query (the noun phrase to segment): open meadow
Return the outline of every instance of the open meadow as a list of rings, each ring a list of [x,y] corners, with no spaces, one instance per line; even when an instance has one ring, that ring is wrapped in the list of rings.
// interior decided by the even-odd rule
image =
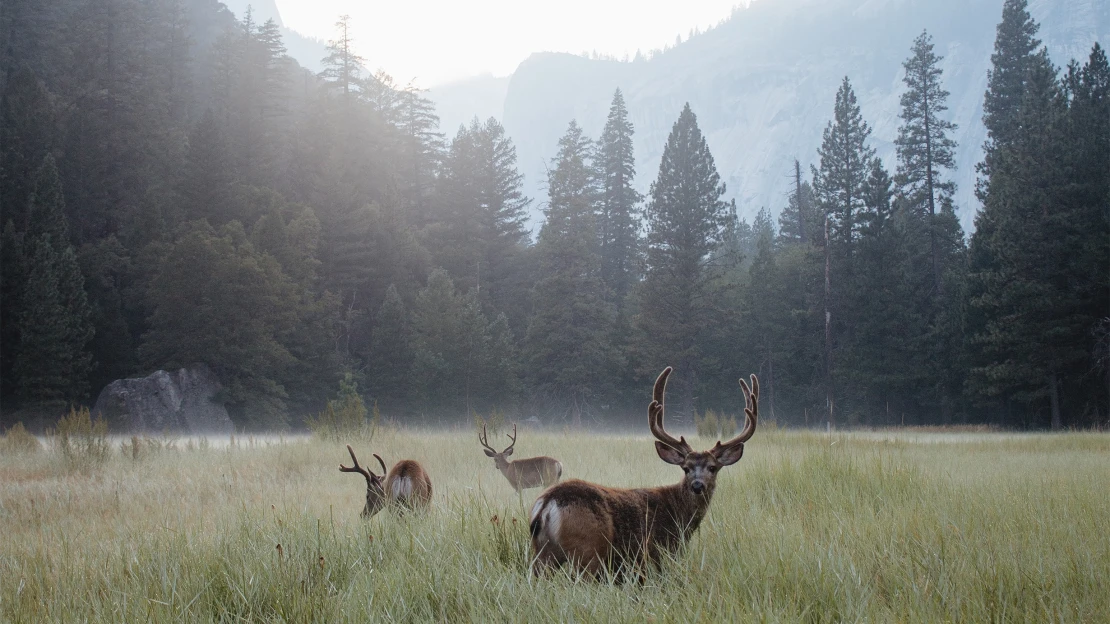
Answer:
[[[740,463],[723,470],[709,516],[684,553],[641,585],[585,582],[566,575],[545,579],[530,578],[527,512],[539,489],[517,496],[483,453],[472,431],[379,431],[372,440],[350,440],[365,466],[379,452],[389,464],[408,457],[425,465],[436,487],[430,514],[399,519],[385,511],[368,521],[360,519],[366,485],[360,476],[340,473],[336,465],[349,460],[342,443],[302,437],[173,441],[172,448],[113,440],[111,456],[100,465],[69,466],[49,447],[34,454],[3,450],[0,465],[0,622],[354,621],[535,622],[635,621],[672,622],[803,621],[1110,622],[1110,435],[1104,434],[820,434],[763,428],[756,433]],[[638,436],[522,431],[515,458],[549,453],[564,462],[565,475],[623,487],[677,483],[682,472],[658,460],[646,430]],[[712,441],[694,438],[695,448],[708,448]]]

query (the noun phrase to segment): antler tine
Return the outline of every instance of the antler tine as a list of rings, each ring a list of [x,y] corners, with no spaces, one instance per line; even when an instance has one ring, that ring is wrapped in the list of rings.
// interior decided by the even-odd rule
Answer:
[[[664,412],[664,396],[667,379],[674,368],[667,366],[656,380],[653,391],[653,400],[649,407],[649,428],[652,434],[661,442],[674,449],[684,453],[691,453],[692,449],[683,437],[676,439],[665,431],[663,422]]]
[[[756,428],[758,416],[758,397],[759,391],[758,380],[755,374],[750,375],[751,383],[750,388],[743,378],[739,380],[742,390],[745,396],[746,406],[745,404],[746,423],[744,429],[735,437],[728,441],[723,443],[718,443],[722,446],[733,446],[738,444],[742,444],[751,438],[754,434]]]
[[[515,422],[513,425],[513,435],[505,434],[511,439],[512,443],[502,452],[506,452],[511,449],[515,446],[517,431],[517,426]]]
[[[346,447],[352,459],[354,466],[352,467],[347,467],[341,464],[339,466],[339,470],[342,472],[353,472],[361,474],[369,481],[372,480],[373,476],[369,471],[360,465],[351,446],[348,444]]]
[[[381,457],[377,454],[376,453],[372,455],[379,461],[379,463],[382,468],[382,474],[385,475],[388,471],[384,462]]]
[[[488,436],[486,432],[486,427],[484,423],[482,426],[482,431],[480,432],[478,437],[479,441],[485,448],[494,453],[497,453],[497,451],[488,445]]]

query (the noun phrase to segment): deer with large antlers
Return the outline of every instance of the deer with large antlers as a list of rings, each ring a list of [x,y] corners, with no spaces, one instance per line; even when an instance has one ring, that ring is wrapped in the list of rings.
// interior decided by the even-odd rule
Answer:
[[[369,518],[375,515],[387,504],[401,515],[407,510],[423,510],[429,506],[432,495],[432,483],[426,472],[418,462],[406,459],[398,462],[387,472],[384,461],[379,455],[373,454],[382,467],[383,475],[377,475],[360,465],[351,446],[347,445],[354,467],[339,466],[339,471],[363,474],[367,483],[366,503],[361,514],[362,518]]]
[[[505,434],[511,439],[511,444],[502,451],[498,452],[488,444],[488,438],[484,424],[478,440],[485,447],[484,454],[494,459],[496,468],[503,474],[517,492],[530,488],[545,486],[549,486],[558,482],[562,474],[562,463],[551,457],[543,456],[510,461],[506,458],[513,453],[517,435],[517,426],[513,424],[513,435]]]
[[[659,554],[676,552],[698,528],[706,514],[715,489],[718,470],[735,463],[743,456],[744,444],[754,435],[758,413],[758,379],[752,374],[750,387],[742,378],[740,382],[746,401],[746,425],[737,436],[704,452],[695,452],[683,437],[675,438],[664,429],[664,390],[672,367],[668,367],[657,377],[648,411],[650,431],[656,439],[655,445],[658,456],[665,462],[682,467],[685,477],[676,485],[636,489],[611,488],[578,480],[570,480],[551,487],[541,494],[532,508],[530,518],[533,553],[533,572],[538,574],[569,562],[577,571],[599,576],[607,569],[621,573],[649,562],[658,562]]]

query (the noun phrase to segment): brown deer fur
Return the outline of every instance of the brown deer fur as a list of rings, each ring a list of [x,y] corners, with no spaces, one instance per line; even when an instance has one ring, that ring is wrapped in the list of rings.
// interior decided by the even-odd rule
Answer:
[[[740,382],[746,398],[746,426],[739,435],[704,452],[694,452],[683,438],[674,439],[663,428],[663,400],[666,381],[672,369],[668,366],[656,381],[649,410],[649,427],[656,438],[656,452],[663,461],[682,467],[685,475],[682,481],[674,485],[650,488],[624,489],[607,487],[578,480],[570,480],[550,487],[539,496],[532,508],[530,519],[533,553],[533,573],[541,573],[569,562],[577,571],[597,575],[605,570],[622,571],[627,567],[638,567],[649,561],[658,562],[659,554],[678,551],[704,519],[715,489],[717,473],[721,467],[733,464],[742,457],[744,443],[754,434],[758,412],[758,379],[752,374],[750,388],[742,378]]]
[[[514,423],[512,435],[506,434],[512,441],[509,447],[499,452],[488,445],[485,424],[479,436],[479,442],[485,447],[484,454],[494,459],[496,468],[503,474],[517,492],[530,488],[549,486],[558,482],[562,474],[562,466],[560,462],[552,457],[543,456],[510,461],[506,458],[512,454],[516,441],[517,428]]]
[[[387,504],[397,513],[402,516],[406,510],[424,510],[429,506],[432,495],[432,485],[429,477],[421,465],[416,461],[407,459],[397,462],[385,475],[377,475],[364,467],[360,466],[351,446],[346,445],[354,463],[354,467],[339,466],[340,472],[353,472],[361,474],[366,478],[367,485],[366,502],[361,514],[362,518],[371,518]],[[374,453],[382,468],[385,474],[385,464],[381,457]]]

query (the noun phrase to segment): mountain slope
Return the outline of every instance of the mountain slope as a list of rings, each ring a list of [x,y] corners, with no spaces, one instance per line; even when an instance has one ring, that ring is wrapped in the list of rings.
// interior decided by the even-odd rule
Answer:
[[[600,134],[614,88],[622,88],[636,130],[637,184],[644,191],[655,176],[665,139],[684,102],[690,101],[731,195],[736,198],[742,216],[750,217],[764,205],[776,214],[786,200],[795,156],[806,166],[813,164],[823,128],[831,117],[835,90],[846,74],[855,88],[879,154],[893,171],[903,62],[915,37],[927,28],[943,61],[945,87],[951,92],[949,117],[957,124],[957,207],[966,230],[970,230],[978,202],[974,197],[975,165],[980,159],[985,133],[979,118],[1002,0],[758,0],[721,25],[648,60],[629,63],[591,59],[565,54],[537,53],[522,63],[511,77],[504,102],[503,123],[516,145],[537,222],[544,198],[545,163],[555,154],[557,141],[573,117],[592,137]],[[1030,12],[1041,24],[1040,36],[1056,64],[1086,57],[1094,41],[1110,41],[1110,4],[1097,0],[1031,0]],[[465,90],[458,84],[449,92],[431,93],[440,107],[451,107],[451,99],[464,97]]]

